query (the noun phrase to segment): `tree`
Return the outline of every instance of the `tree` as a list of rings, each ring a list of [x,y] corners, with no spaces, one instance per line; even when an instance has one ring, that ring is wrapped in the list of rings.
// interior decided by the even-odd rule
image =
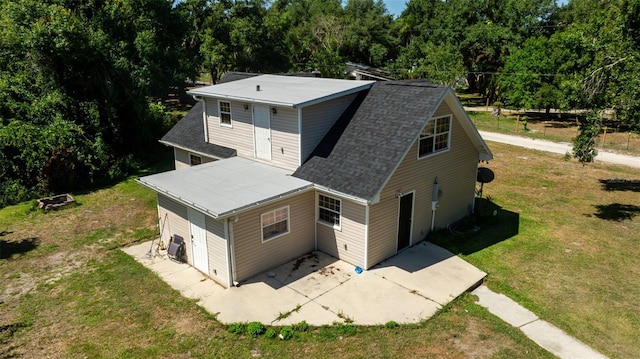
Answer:
[[[349,0],[345,6],[344,11],[344,20],[345,24],[344,33],[344,40],[341,51],[342,56],[347,59],[354,62],[379,67],[384,66],[386,61],[394,57],[395,53],[395,41],[391,34],[391,29],[393,22],[392,16],[388,13],[384,3],[380,0]]]
[[[185,60],[185,25],[170,1],[164,0],[94,2],[17,0],[0,2],[0,183],[0,206],[27,198],[34,195],[74,189],[119,178],[132,168],[134,155],[144,153],[163,131],[165,117],[157,111],[151,99],[165,95],[170,86],[183,84],[185,78],[195,73],[195,64]]]

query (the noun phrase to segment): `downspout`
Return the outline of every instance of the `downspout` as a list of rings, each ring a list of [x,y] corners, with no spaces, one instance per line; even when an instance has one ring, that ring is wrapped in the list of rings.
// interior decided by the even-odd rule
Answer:
[[[432,213],[431,226],[431,230],[430,230],[432,233],[435,227],[435,216],[438,205],[439,189],[439,185],[436,177],[433,184],[432,197]]]
[[[233,223],[238,223],[238,214],[234,218],[233,222],[230,222],[228,218],[229,228],[229,245],[231,272],[231,277],[233,286],[238,286],[239,282],[237,281],[236,270],[235,250],[234,246]]]
[[[369,220],[370,210],[369,205],[368,203],[365,207],[365,231],[364,235],[365,237],[364,260],[363,267],[366,271],[369,267],[368,268],[369,236]]]
[[[207,118],[207,107],[205,99],[201,96],[193,95],[194,100],[198,101],[202,103],[203,111],[203,119],[204,139],[207,144],[209,141],[208,129]]]
[[[227,268],[227,286],[228,288],[233,285],[232,276],[233,270],[232,272],[231,255],[231,246],[230,227],[229,218],[226,218],[223,223],[224,223],[224,234],[227,244],[226,250]]]

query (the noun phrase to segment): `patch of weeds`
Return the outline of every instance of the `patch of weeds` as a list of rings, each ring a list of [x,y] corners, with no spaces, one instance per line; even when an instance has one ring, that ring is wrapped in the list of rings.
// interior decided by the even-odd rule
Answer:
[[[304,320],[294,325],[294,330],[298,332],[307,332],[309,328],[309,324],[305,321]]]
[[[295,332],[292,326],[286,326],[282,328],[279,335],[280,339],[284,340],[288,340],[292,338]]]
[[[393,321],[387,321],[384,326],[389,329],[392,329],[397,327],[400,325],[397,322]]]
[[[255,338],[264,333],[265,332],[265,328],[262,323],[258,322],[250,322],[247,326],[247,333],[251,336]]]
[[[243,334],[245,331],[245,324],[243,323],[237,322],[239,323],[233,323],[229,324],[227,330],[231,333],[239,335]]]
[[[301,306],[300,304],[297,304],[295,308],[293,310],[286,312],[280,312],[277,318],[276,317],[276,321],[278,321],[289,317],[292,313],[297,312],[300,310]]]
[[[266,330],[264,334],[265,337],[271,339],[275,338],[277,334],[275,330],[271,328],[270,328]]]
[[[341,311],[339,311],[337,315],[339,318],[343,319],[345,323],[353,323],[353,319],[348,316]]]
[[[573,155],[568,151],[564,154],[563,159],[565,161],[570,161],[572,159]]]
[[[357,330],[357,329],[356,325],[350,323],[344,324],[346,323],[337,323],[335,327],[335,328],[337,332],[338,333],[342,335],[355,335]]]

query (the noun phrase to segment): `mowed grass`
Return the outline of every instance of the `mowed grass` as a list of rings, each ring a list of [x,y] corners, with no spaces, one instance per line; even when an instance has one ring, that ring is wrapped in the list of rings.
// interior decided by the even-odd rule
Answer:
[[[547,115],[543,112],[530,112],[505,110],[500,117],[491,115],[491,111],[468,111],[469,116],[479,130],[502,133],[552,141],[571,143],[578,133],[577,115],[570,113],[552,113]],[[596,139],[596,145],[599,150],[635,155],[640,155],[640,134],[632,133],[617,127],[613,121],[605,131],[604,127]],[[526,130],[522,121],[523,116],[527,116],[527,125]]]
[[[473,295],[464,295],[429,320],[414,325],[359,327],[353,332],[334,327],[319,327],[296,333],[290,341],[233,334],[208,313],[161,281],[157,276],[117,249],[156,236],[157,216],[154,193],[129,180],[115,186],[75,197],[81,205],[43,214],[30,203],[0,209],[0,302],[0,357],[103,358],[241,358],[259,357],[360,358],[553,358],[528,339],[517,329],[510,327],[474,303]],[[500,222],[472,236],[444,236],[447,246],[489,274],[487,284],[493,289],[507,295],[606,355],[618,358],[634,358],[640,350],[640,311],[635,299],[640,295],[640,270],[638,230],[640,226],[640,171],[602,164],[583,166],[555,155],[490,143],[495,159],[488,165],[496,174],[495,181],[484,186],[484,192],[502,207],[497,216]]]
[[[290,340],[233,334],[211,314],[204,311],[192,300],[183,297],[153,273],[119,250],[123,246],[157,236],[156,194],[129,180],[108,188],[76,196],[79,205],[46,213],[35,208],[33,202],[0,209],[1,246],[0,277],[0,357],[75,358],[240,358],[263,357],[281,358],[298,357],[321,358],[403,358],[426,357],[453,358],[548,358],[553,357],[516,330],[475,304],[472,295],[465,295],[428,320],[414,325],[359,327],[350,325],[318,327],[296,332]]]
[[[583,166],[574,161],[564,161],[562,156],[533,151],[507,145],[489,143],[495,157],[487,166],[497,174],[494,182],[484,185],[484,194],[503,208],[499,212],[503,225],[482,230],[474,236],[441,235],[437,240],[489,274],[486,283],[490,288],[507,295],[542,317],[610,357],[621,358],[637,358],[640,351],[640,307],[637,302],[640,292],[640,170],[601,163]],[[512,224],[514,218],[520,219],[515,237]]]

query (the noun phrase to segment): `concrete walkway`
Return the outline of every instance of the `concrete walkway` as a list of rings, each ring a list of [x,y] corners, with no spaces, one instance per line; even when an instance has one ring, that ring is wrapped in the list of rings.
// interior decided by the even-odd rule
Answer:
[[[442,307],[463,293],[479,284],[487,274],[444,249],[427,242],[422,242],[379,264],[373,268],[358,274],[354,266],[320,252],[315,252],[292,261],[243,282],[239,286],[226,289],[187,264],[171,261],[164,255],[146,256],[151,244],[147,242],[122,249],[128,254],[156,273],[170,285],[187,297],[196,299],[198,304],[214,315],[223,323],[259,321],[265,324],[284,325],[305,321],[316,326],[351,320],[358,325],[374,325],[394,321],[398,323],[417,323],[432,316]]]
[[[483,131],[479,131],[484,140],[514,145],[527,148],[548,152],[557,153],[562,155],[572,152],[572,144],[561,142],[555,142],[518,136]],[[598,161],[640,168],[640,157],[636,156],[625,155],[599,150],[598,154],[595,158],[594,162]]]
[[[561,358],[572,359],[601,359],[606,357],[574,338],[570,336],[560,329],[545,321],[540,319],[533,313],[504,295],[496,293],[483,285],[471,292],[479,298],[478,304],[486,308],[493,314],[515,327],[520,329],[523,333],[543,348]]]

